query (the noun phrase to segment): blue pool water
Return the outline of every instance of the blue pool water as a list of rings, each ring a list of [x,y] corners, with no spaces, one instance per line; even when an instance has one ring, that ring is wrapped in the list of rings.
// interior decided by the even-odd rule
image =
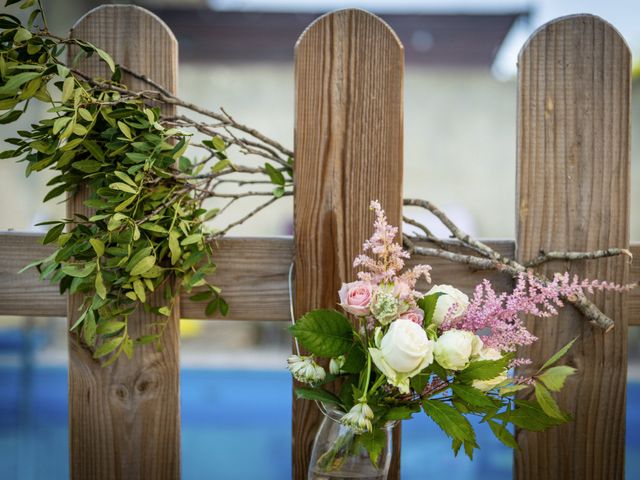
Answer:
[[[291,381],[286,371],[242,371],[183,369],[181,374],[182,404],[182,466],[184,480],[211,478],[222,480],[250,479],[279,480],[290,478]],[[0,367],[0,478],[20,480],[54,480],[68,478],[67,413],[67,369],[38,367],[26,372],[17,367]],[[463,456],[453,458],[449,441],[435,425],[419,417],[404,424],[402,459],[403,480],[423,480],[427,471],[434,478],[453,478],[463,480],[487,479],[503,480],[511,479],[511,451],[499,443],[483,425],[477,427],[481,449],[472,463]],[[627,404],[630,408],[627,417],[627,479],[640,479],[640,384],[629,384]]]

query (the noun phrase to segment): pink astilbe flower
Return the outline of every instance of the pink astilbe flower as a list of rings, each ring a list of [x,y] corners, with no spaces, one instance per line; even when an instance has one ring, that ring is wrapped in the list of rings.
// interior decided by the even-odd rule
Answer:
[[[374,233],[363,245],[364,254],[358,255],[354,261],[353,266],[363,268],[358,274],[359,280],[377,284],[399,282],[406,290],[401,296],[410,300],[421,298],[422,294],[414,290],[416,282],[422,275],[430,282],[429,272],[431,267],[427,265],[419,265],[399,275],[400,270],[405,266],[405,259],[411,258],[409,254],[400,244],[395,242],[395,238],[398,233],[398,228],[388,224],[386,215],[379,202],[376,200],[371,202],[370,207],[375,212]]]
[[[477,332],[486,346],[503,351],[515,351],[517,347],[533,343],[537,338],[526,329],[520,317],[523,314],[546,318],[557,315],[559,307],[563,306],[562,297],[578,297],[596,290],[604,290],[622,292],[633,287],[594,280],[581,280],[576,276],[570,277],[568,273],[554,275],[553,280],[548,283],[543,283],[531,272],[519,274],[513,293],[496,294],[489,281],[485,280],[476,287],[474,295],[464,316],[443,324],[443,330],[455,328]]]

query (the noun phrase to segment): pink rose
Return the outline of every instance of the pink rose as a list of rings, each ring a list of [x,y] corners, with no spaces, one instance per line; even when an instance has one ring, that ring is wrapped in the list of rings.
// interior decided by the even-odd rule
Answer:
[[[424,314],[423,310],[417,307],[415,307],[401,314],[399,318],[402,319],[409,320],[417,324],[422,325],[424,320]]]
[[[369,307],[372,296],[372,286],[369,282],[361,281],[355,281],[355,282],[343,284],[339,292],[340,306],[346,311],[358,316],[363,316],[369,314]]]

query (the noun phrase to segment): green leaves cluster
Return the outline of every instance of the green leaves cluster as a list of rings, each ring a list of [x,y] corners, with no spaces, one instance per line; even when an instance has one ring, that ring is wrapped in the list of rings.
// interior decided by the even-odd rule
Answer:
[[[0,154],[0,158],[15,158],[25,163],[27,175],[46,170],[55,172],[44,201],[87,194],[82,211],[71,218],[51,222],[42,243],[56,245],[56,251],[47,258],[29,265],[37,267],[41,277],[57,283],[61,293],[81,294],[82,300],[79,319],[72,327],[93,351],[95,359],[110,355],[107,365],[123,353],[130,357],[135,346],[155,342],[159,348],[161,335],[179,289],[201,289],[192,298],[206,302],[206,313],[211,316],[218,310],[224,315],[229,310],[218,289],[207,281],[207,276],[215,272],[211,247],[203,224],[218,212],[204,210],[189,180],[203,166],[195,166],[183,155],[188,145],[188,136],[178,130],[164,127],[158,107],[151,108],[134,96],[121,95],[122,88],[97,88],[76,75],[58,60],[66,45],[43,36],[32,35],[16,17],[2,13],[0,17],[0,109],[0,124],[18,120],[33,99],[48,103],[50,116],[6,141],[14,147]],[[150,334],[132,338],[128,328],[129,316],[141,309],[162,319],[150,327]],[[113,73],[112,82],[118,82],[119,70],[107,53],[88,43],[75,40],[81,55],[97,54]],[[223,156],[226,144],[215,137],[216,148]],[[29,22],[39,16],[37,10]]]

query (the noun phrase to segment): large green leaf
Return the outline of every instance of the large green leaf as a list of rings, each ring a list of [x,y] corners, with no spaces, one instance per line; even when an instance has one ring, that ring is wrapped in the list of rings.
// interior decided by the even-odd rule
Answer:
[[[360,436],[360,440],[367,450],[371,461],[374,466],[377,467],[379,457],[387,441],[387,438],[384,430],[380,428],[375,428],[370,432],[366,432]]]
[[[564,419],[564,416],[558,405],[551,395],[548,389],[543,386],[542,384],[537,382],[535,385],[535,395],[539,405],[548,416],[562,420]]]
[[[293,326],[289,327],[289,331],[295,336],[303,347],[313,354],[322,357],[336,357],[347,352],[353,343],[353,332],[352,327],[348,319],[343,315],[333,310],[321,309],[309,312],[297,321]]]
[[[471,386],[465,385],[455,384],[451,386],[451,388],[454,394],[470,406],[484,408],[492,408],[496,406],[495,401],[490,398],[487,394]]]
[[[470,423],[458,410],[442,401],[436,400],[424,400],[422,403],[425,413],[451,438],[464,442],[475,442],[475,433]]]

